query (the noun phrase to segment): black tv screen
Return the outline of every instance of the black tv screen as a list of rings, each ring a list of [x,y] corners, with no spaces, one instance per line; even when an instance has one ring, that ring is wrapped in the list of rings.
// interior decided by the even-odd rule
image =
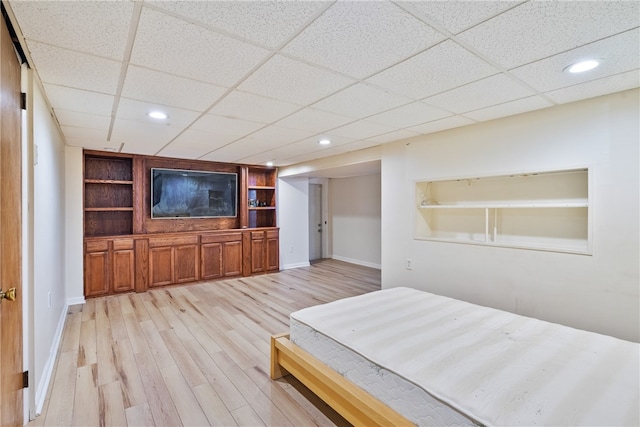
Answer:
[[[213,172],[186,170],[151,168],[151,218],[206,218],[233,217],[237,216],[237,203],[238,181],[236,173]]]

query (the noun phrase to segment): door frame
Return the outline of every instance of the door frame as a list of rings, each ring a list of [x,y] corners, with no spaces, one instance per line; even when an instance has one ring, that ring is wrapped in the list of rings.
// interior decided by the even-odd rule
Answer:
[[[324,259],[331,258],[332,254],[330,237],[332,231],[332,227],[330,219],[329,190],[329,178],[309,178],[308,185],[317,184],[321,186],[321,191],[322,199],[321,203],[322,215],[321,214],[323,231],[322,236],[322,253],[321,257]],[[309,230],[315,229],[316,225],[308,223]],[[310,208],[310,203],[308,208]]]

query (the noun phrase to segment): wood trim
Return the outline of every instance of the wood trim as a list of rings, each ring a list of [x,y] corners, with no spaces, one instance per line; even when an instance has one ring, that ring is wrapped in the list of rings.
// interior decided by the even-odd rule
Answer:
[[[374,426],[409,426],[416,425],[330,368],[307,352],[291,342],[287,333],[271,336],[271,379],[277,379],[288,373],[295,377],[331,407],[339,413],[353,425]]]

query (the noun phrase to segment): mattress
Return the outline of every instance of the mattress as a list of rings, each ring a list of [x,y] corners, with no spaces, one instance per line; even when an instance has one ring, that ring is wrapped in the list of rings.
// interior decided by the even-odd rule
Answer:
[[[638,344],[407,288],[392,288],[300,310],[291,314],[290,340],[410,420],[419,425],[446,425],[559,426],[563,425],[640,426],[640,348]]]

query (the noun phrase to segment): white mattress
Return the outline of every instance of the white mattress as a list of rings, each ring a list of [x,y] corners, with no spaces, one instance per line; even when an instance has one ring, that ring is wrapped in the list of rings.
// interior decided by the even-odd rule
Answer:
[[[392,288],[301,310],[291,314],[291,340],[367,391],[419,425],[468,425],[474,422],[487,425],[524,426],[597,425],[601,426],[640,425],[640,344],[575,329],[406,288]]]

